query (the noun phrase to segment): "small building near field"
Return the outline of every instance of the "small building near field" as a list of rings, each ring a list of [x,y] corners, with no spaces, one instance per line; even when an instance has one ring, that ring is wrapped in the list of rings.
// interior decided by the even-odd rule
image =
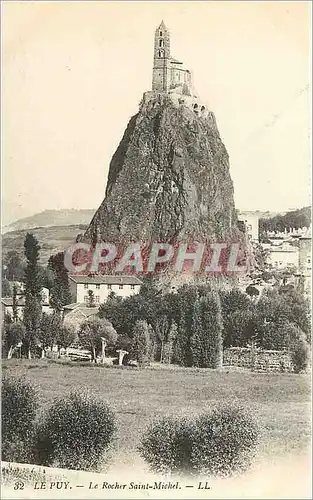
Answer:
[[[73,303],[63,307],[63,313],[64,325],[72,328],[77,332],[81,324],[90,318],[97,316],[99,310],[99,306],[89,307],[83,303]]]

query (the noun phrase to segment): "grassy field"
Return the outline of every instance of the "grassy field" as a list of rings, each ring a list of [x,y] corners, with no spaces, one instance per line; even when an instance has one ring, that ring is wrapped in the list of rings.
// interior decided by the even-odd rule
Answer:
[[[220,372],[204,369],[153,366],[143,370],[114,367],[106,368],[98,365],[82,366],[67,364],[62,365],[44,360],[5,360],[2,365],[4,374],[23,375],[37,387],[42,408],[47,407],[54,397],[64,394],[73,389],[88,389],[109,403],[117,414],[119,430],[114,459],[116,463],[127,467],[141,461],[135,450],[142,432],[150,421],[156,417],[167,414],[197,414],[207,409],[216,402],[231,402],[237,400],[253,409],[258,420],[263,427],[260,452],[260,458],[284,455],[291,453],[299,454],[307,448],[310,437],[310,383],[308,375],[280,374],[260,374],[247,372],[229,371]]]

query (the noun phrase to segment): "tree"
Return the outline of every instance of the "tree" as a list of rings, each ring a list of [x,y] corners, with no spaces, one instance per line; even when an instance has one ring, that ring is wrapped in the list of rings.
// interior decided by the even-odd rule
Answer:
[[[254,341],[258,338],[258,334],[260,330],[260,324],[262,324],[262,319],[260,319],[254,310],[238,310],[231,313],[225,320],[227,326],[227,330],[224,326],[224,347],[246,347],[250,343]]]
[[[191,348],[192,362],[193,366],[215,368],[222,367],[222,323],[221,306],[219,296],[213,292],[209,292],[207,295],[200,297],[195,301],[192,321]]]
[[[97,353],[102,348],[102,356],[105,357],[105,349],[107,345],[112,345],[116,343],[117,338],[117,334],[111,323],[107,319],[94,318],[90,318],[81,325],[78,333],[79,339],[81,343],[86,349],[90,350],[92,357],[92,361],[95,362]]]
[[[250,308],[251,304],[249,299],[246,294],[237,288],[233,288],[233,289],[225,291],[221,291],[220,294],[221,303],[223,318],[224,319],[231,313],[239,310],[244,311]]]
[[[18,302],[17,291],[17,287],[15,283],[13,286],[12,305],[12,313],[13,321],[16,322],[18,321]]]
[[[2,296],[5,297],[11,297],[12,295],[12,289],[11,284],[7,278],[3,277],[2,278]]]
[[[45,350],[48,346],[52,348],[55,343],[58,336],[59,329],[61,328],[61,319],[58,313],[54,312],[54,313],[50,315],[42,312],[39,331],[38,329],[37,340],[39,341],[42,351],[42,358],[45,357]]]
[[[111,293],[105,303],[100,305],[99,312],[99,317],[104,317],[111,321],[114,327],[119,335],[127,336],[131,338],[136,321],[141,320],[147,321],[155,331],[157,330],[160,316],[166,316],[170,324],[173,319],[176,321],[177,317],[177,299],[176,294],[162,294],[160,290],[153,286],[143,285],[140,291],[140,293],[124,299]]]
[[[169,326],[167,316],[163,315],[158,318],[156,322],[156,326],[154,330],[157,338],[160,344],[160,360],[161,364],[163,362],[164,350],[164,344],[169,330]]]
[[[23,322],[25,326],[26,330],[26,334],[23,343],[29,360],[31,357],[31,351],[35,347],[37,342],[40,325],[42,310],[41,304],[39,300],[28,293],[25,297],[25,304],[23,314]]]
[[[293,341],[290,347],[291,361],[292,359],[293,369],[295,373],[299,373],[306,370],[309,362],[309,346],[305,338],[305,335],[303,334]]]
[[[88,297],[87,306],[90,307],[95,307],[95,301],[94,292],[92,290],[88,290]]]
[[[285,324],[292,324],[305,333],[307,342],[310,342],[310,315],[309,302],[299,291],[284,285],[278,289],[264,291],[259,301],[255,306],[259,324],[261,326],[260,345],[265,348],[269,345],[269,337],[271,334],[271,343],[277,350],[281,344],[285,342],[283,330]]]
[[[24,322],[26,329],[25,343],[29,359],[31,356],[31,349],[35,344],[35,340],[40,326],[41,314],[42,311],[41,302],[42,283],[40,278],[39,255],[40,247],[36,238],[32,234],[27,233],[24,243],[24,251],[27,263],[24,276],[25,294],[25,302],[23,322]]]
[[[253,247],[253,253],[257,270],[261,271],[262,272],[268,267],[267,263],[270,252],[269,250],[265,248],[260,244],[256,243]]]
[[[192,366],[192,356],[190,342],[193,327],[192,322],[194,306],[195,302],[199,297],[204,296],[211,291],[210,285],[183,285],[177,290],[176,297],[171,297],[171,303],[173,304],[175,312],[172,316],[172,319],[177,323],[177,334],[173,344],[173,352],[172,359],[174,363],[183,366]]]
[[[304,227],[309,227],[311,223],[311,207],[305,207],[303,208],[287,212],[285,215],[279,214],[273,217],[267,219],[261,218],[259,222],[260,226],[260,233],[265,236],[268,231],[282,232],[286,229],[289,230],[294,228],[297,229]]]
[[[127,335],[131,336],[132,329],[135,322],[139,315],[135,299],[134,301],[135,296],[128,298],[123,299],[112,292],[110,293],[106,302],[100,305],[98,314],[100,318],[105,318],[110,321],[116,330],[119,335]]]
[[[173,320],[167,336],[167,340],[164,345],[163,354],[163,361],[168,364],[172,363],[173,353],[173,349],[174,343],[178,333],[177,323]]]
[[[137,361],[139,366],[144,366],[148,365],[150,361],[151,347],[151,341],[149,328],[147,322],[142,320],[138,320],[135,324],[133,335],[132,351],[132,355]]]
[[[239,324],[246,317],[246,313],[254,307],[247,295],[238,289],[235,288],[227,291],[221,291],[220,294],[223,322],[223,346],[226,347],[237,345],[238,332],[240,329]],[[236,325],[235,332],[234,331],[234,324]]]
[[[282,333],[284,337],[284,347],[288,349],[290,354],[294,372],[298,373],[306,370],[309,362],[309,356],[310,352],[309,345],[307,341],[305,333],[294,323],[286,322],[282,327]]]
[[[4,274],[5,278],[11,281],[17,280],[18,281],[23,279],[24,273],[24,266],[21,258],[18,252],[14,250],[8,252],[4,260],[5,266],[5,270]]]
[[[190,347],[190,341],[189,334],[191,333],[187,329],[186,324],[184,318],[181,319],[177,328],[177,334],[173,342],[173,350],[172,359],[173,363],[182,366],[191,366],[189,353]]]
[[[64,306],[72,302],[72,298],[69,284],[68,271],[64,264],[64,252],[60,252],[49,258],[47,269],[52,275],[52,281],[50,291],[50,302],[55,311],[61,311]]]
[[[258,289],[254,286],[253,285],[249,285],[246,289],[246,293],[252,298],[254,298],[258,297],[260,293]]]
[[[285,314],[290,322],[291,322],[298,326],[300,330],[304,332],[308,341],[310,341],[311,330],[310,311],[310,303],[308,298],[302,293],[298,290],[292,287],[285,286],[281,286],[278,290],[278,296],[279,300],[283,303],[285,310]]]
[[[6,349],[7,353],[7,359],[11,359],[13,352],[15,347],[23,341],[25,337],[26,331],[24,324],[21,322],[16,322],[10,324],[5,327],[4,333],[5,339],[4,337],[4,342]]]
[[[56,343],[58,347],[58,351],[60,356],[60,349],[62,348],[66,349],[68,347],[74,342],[76,338],[76,334],[75,329],[71,327],[68,325],[61,324],[60,328],[58,330],[56,338]]]

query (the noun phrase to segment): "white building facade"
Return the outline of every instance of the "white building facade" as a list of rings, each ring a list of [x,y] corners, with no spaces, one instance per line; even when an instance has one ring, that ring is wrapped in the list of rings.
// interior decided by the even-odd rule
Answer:
[[[274,246],[269,249],[269,255],[267,261],[268,264],[277,269],[285,269],[283,268],[294,267],[297,271],[299,267],[299,248],[288,244],[284,244],[280,246]]]
[[[105,302],[112,291],[118,296],[123,297],[129,297],[133,295],[138,294],[143,282],[134,276],[115,276],[111,275],[103,276],[83,276],[73,275],[69,277],[70,290],[76,303],[83,303],[87,304],[89,301],[90,291],[92,291],[95,304],[100,304]]]
[[[250,212],[246,211],[248,212],[240,212],[238,215],[238,221],[242,222],[244,224],[245,230],[249,240],[254,242],[258,242],[259,240],[259,214],[256,212]]]
[[[50,297],[48,288],[43,288],[41,293],[42,297],[41,305],[43,313],[52,314],[54,310],[50,305]],[[2,315],[10,315],[13,319],[13,297],[5,297],[1,299],[2,311]],[[18,319],[22,320],[23,318],[25,303],[25,295],[22,293],[18,293],[16,299],[16,308]]]

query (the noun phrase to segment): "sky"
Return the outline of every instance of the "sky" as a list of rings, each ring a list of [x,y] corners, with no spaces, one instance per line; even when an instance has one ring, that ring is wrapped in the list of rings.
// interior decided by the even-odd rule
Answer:
[[[235,204],[238,209],[280,211],[310,205],[311,122],[310,107],[311,90],[310,59],[310,2],[225,2],[219,1],[195,2],[2,2],[2,220],[4,224],[46,209],[97,208],[104,197],[109,162],[121,139],[130,117],[136,113],[143,92],[151,89],[154,31],[163,19],[170,32],[172,56],[181,60],[193,71],[195,86],[201,98],[215,114],[221,136],[230,156],[230,169],[235,191]]]

